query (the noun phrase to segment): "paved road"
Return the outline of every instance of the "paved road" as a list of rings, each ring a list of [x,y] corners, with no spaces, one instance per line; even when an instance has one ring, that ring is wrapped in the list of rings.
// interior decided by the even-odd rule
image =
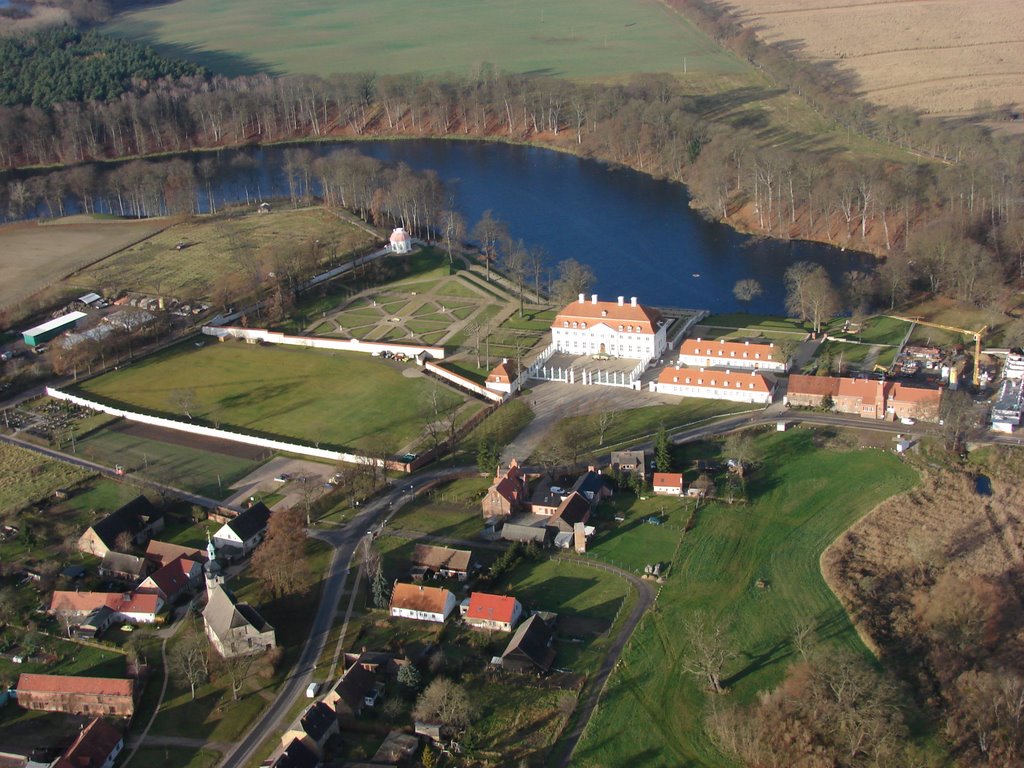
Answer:
[[[466,468],[451,468],[428,472],[403,481],[392,489],[362,506],[359,512],[341,529],[312,532],[314,536],[330,544],[335,550],[323,583],[321,600],[306,643],[295,666],[291,671],[284,685],[268,708],[220,764],[223,768],[240,768],[248,763],[255,752],[267,738],[275,737],[284,724],[283,719],[310,682],[314,666],[322,654],[336,615],[340,597],[344,593],[352,558],[359,541],[382,520],[394,511],[395,504],[412,495],[420,488],[439,479],[464,473]]]

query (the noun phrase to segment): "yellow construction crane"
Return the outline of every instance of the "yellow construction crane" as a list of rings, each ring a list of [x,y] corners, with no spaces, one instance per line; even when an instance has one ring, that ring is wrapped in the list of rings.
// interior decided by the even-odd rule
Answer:
[[[950,326],[922,320],[921,318],[915,318],[891,315],[889,317],[907,322],[954,332],[973,337],[975,344],[973,375],[972,381],[975,387],[979,386],[980,382],[980,365],[981,343],[982,338],[989,328],[986,324],[979,330],[972,330]]]

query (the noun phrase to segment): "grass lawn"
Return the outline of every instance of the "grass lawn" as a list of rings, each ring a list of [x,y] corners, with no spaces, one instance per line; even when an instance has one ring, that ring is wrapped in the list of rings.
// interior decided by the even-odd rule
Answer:
[[[134,474],[216,499],[223,499],[231,494],[230,485],[253,471],[264,462],[155,440],[114,429],[101,429],[78,441],[78,454],[96,462],[109,465],[120,464]]]
[[[625,445],[656,433],[663,423],[668,430],[723,415],[756,409],[757,405],[697,398],[681,398],[677,404],[649,406],[616,412],[615,419],[607,429],[603,446],[599,444],[599,436],[591,415],[573,416],[562,420],[553,428],[553,432],[569,422],[583,422],[582,451],[607,451],[616,446]]]
[[[496,591],[503,594],[514,594],[526,608],[556,612],[561,616],[573,616],[610,623],[615,619],[621,605],[632,589],[624,579],[606,572],[580,564],[555,558],[532,562],[523,562],[500,580]]]
[[[691,77],[745,72],[745,64],[718,47],[681,16],[651,0],[624,4],[610,0],[594,0],[582,16],[577,5],[567,0],[523,0],[514,4],[440,0],[425,10],[402,0],[361,0],[340,4],[317,0],[295,7],[262,0],[226,0],[212,5],[201,0],[183,0],[172,6],[147,7],[120,15],[104,30],[151,44],[165,54],[193,59],[220,73],[232,75],[262,71],[284,74],[372,71],[382,74],[411,72],[467,74],[472,67],[488,61],[498,70],[584,77],[606,77],[637,72],[683,72],[683,54]]]
[[[320,208],[277,210],[271,215],[257,215],[200,217],[173,226],[96,264],[68,279],[68,285],[77,288],[144,291],[176,296],[200,298],[209,296],[211,288],[220,276],[242,268],[239,259],[265,249],[320,241],[320,250],[325,260],[335,254],[340,259],[351,252],[368,248],[376,242],[367,232]],[[181,241],[188,246],[179,252],[175,246]]]
[[[859,333],[849,332],[844,333],[842,329],[845,321],[839,317],[833,321],[832,326],[828,329],[829,335],[872,344],[900,345],[909,330],[909,323],[888,316],[880,315],[868,319]]]
[[[83,469],[43,457],[31,451],[0,443],[0,466],[4,467],[0,475],[0,515],[6,514],[49,496],[56,488],[76,486],[94,474]]]
[[[834,341],[826,341],[819,346],[816,355],[817,360],[831,358],[833,370],[839,367],[844,369],[862,370],[867,357],[871,349],[871,345],[847,343]]]
[[[768,333],[773,332],[790,332],[806,334],[807,330],[799,319],[765,315],[759,315],[743,313],[727,313],[725,314],[713,314],[702,320],[698,325],[714,329],[745,330],[753,329]]]
[[[628,491],[620,490],[611,498],[601,503],[594,516],[598,531],[588,543],[588,556],[603,560],[624,569],[642,573],[644,566],[658,562],[664,567],[671,562],[694,502],[670,497],[651,497],[641,500]],[[650,516],[663,520],[659,526],[645,522]],[[625,521],[616,521],[615,517],[624,517]]]
[[[308,443],[368,450],[384,444],[396,450],[420,435],[422,403],[433,383],[425,378],[406,378],[401,368],[364,354],[226,342],[208,344],[198,350],[187,343],[85,383],[81,388],[88,394],[181,420],[186,416],[170,402],[175,392],[185,390],[194,395],[194,409],[189,411],[195,419],[249,432],[276,435]]]
[[[815,449],[811,430],[796,429],[786,433],[763,433],[757,438],[766,461],[749,479],[752,504],[736,507],[713,504],[699,511],[695,528],[686,534],[655,612],[648,614],[633,636],[574,757],[574,766],[634,766],[729,765],[704,732],[703,719],[712,704],[743,705],[779,683],[794,655],[789,640],[797,621],[813,621],[817,643],[828,648],[846,647],[867,654],[843,608],[821,578],[819,555],[839,534],[883,499],[914,486],[916,474],[890,454],[879,450],[834,451]],[[688,649],[681,628],[696,609],[703,609],[723,624],[732,650],[737,654],[724,671],[730,694],[727,699],[712,699],[680,665]],[[758,578],[767,581],[766,590],[755,587]],[[646,725],[636,728],[637,717]]]
[[[76,643],[53,636],[42,638],[42,651],[33,654],[30,661],[20,664],[15,664],[6,658],[0,658],[0,681],[7,681],[12,684],[16,682],[19,675],[23,673],[33,673],[123,678],[128,677],[125,656],[112,650],[107,650]],[[5,640],[12,639],[17,642],[19,633],[8,628]],[[51,631],[60,632],[55,624]],[[51,654],[48,659],[44,657],[44,653]]]
[[[178,748],[142,747],[136,753],[135,759],[140,761],[140,765],[144,765],[150,768],[213,768],[220,760],[222,755],[218,752],[212,750],[204,749],[194,752],[190,750]]]
[[[475,537],[482,530],[483,524],[480,501],[490,484],[490,478],[471,477],[458,479],[434,489],[430,494],[405,505],[394,516],[388,524],[390,528],[413,531],[439,536],[467,539]]]

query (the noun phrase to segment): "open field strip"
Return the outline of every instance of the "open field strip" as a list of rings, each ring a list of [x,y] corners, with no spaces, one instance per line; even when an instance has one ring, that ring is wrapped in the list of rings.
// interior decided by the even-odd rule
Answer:
[[[971,113],[982,101],[992,105],[1024,103],[1024,15],[1024,5],[1017,0],[988,0],[983,3],[943,0],[921,3],[869,0],[852,0],[838,4],[828,0],[738,0],[731,5],[739,11],[744,25],[755,29],[766,42],[800,41],[799,54],[812,61],[829,61],[855,78],[858,90],[871,101],[892,106],[908,106],[930,114]]]
[[[658,601],[658,610],[648,615],[633,636],[574,757],[574,766],[629,766],[730,765],[717,750],[704,729],[704,718],[714,703],[729,706],[748,704],[762,691],[778,685],[795,654],[789,640],[798,621],[813,621],[816,644],[826,649],[846,647],[867,654],[848,617],[820,575],[819,555],[839,534],[879,502],[915,484],[916,474],[888,453],[875,449],[844,451],[815,449],[812,430],[797,429],[787,433],[764,433],[757,439],[765,460],[748,481],[751,504],[731,507],[714,503],[699,511],[695,528],[686,534]],[[698,608],[722,623],[735,658],[726,666],[724,680],[730,692],[728,699],[712,698],[681,665],[689,652],[681,629]],[[646,727],[635,728],[639,716]]]
[[[684,62],[691,73],[728,74],[744,71],[746,65],[718,47],[684,19],[653,0],[632,1],[592,0],[582,14],[578,4],[565,0],[517,0],[511,3],[440,0],[424,7],[405,0],[356,0],[344,3],[310,0],[299,5],[260,0],[224,0],[215,4],[199,0],[182,0],[120,14],[105,30],[148,43],[162,53],[197,61],[220,73],[232,75],[264,71],[279,74],[327,74],[340,71],[374,71],[380,74],[412,72],[466,74],[486,61],[499,70],[579,77],[609,77],[636,72],[683,72]]]
[[[259,260],[277,249],[316,248],[319,262],[325,266],[330,260],[344,261],[349,254],[371,248],[376,243],[368,233],[320,207],[295,210],[282,209],[267,215],[252,213],[243,215],[198,217],[179,223],[68,278],[67,283],[75,288],[113,292],[124,290],[147,292],[191,298],[208,298],[219,278],[251,268],[254,256]]]
[[[113,405],[125,405],[183,421],[196,420],[265,435],[273,435],[321,445],[373,450],[388,447],[392,453],[420,437],[423,405],[434,382],[421,376],[412,378],[403,375],[403,367],[362,354],[224,342],[207,344],[198,350],[190,344],[179,345],[130,366],[83,383],[78,389],[87,396],[97,396]],[[446,390],[445,398],[460,397]]]

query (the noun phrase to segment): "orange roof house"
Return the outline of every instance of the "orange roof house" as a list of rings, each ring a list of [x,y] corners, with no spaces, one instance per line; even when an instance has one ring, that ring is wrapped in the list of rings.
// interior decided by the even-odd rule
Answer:
[[[77,714],[87,714],[126,717],[134,712],[134,682],[130,679],[123,679],[34,674],[25,673],[20,676],[17,686],[17,702],[26,709]]]
[[[163,566],[181,556],[204,563],[209,559],[206,550],[155,540],[150,540],[146,548],[145,557],[159,567]]]
[[[910,386],[899,382],[892,384],[887,404],[887,412],[891,412],[895,418],[912,418],[927,421],[938,421],[940,417],[942,390]]]
[[[50,612],[55,613],[65,612],[75,616],[86,616],[97,609],[106,608],[118,614],[122,620],[144,623],[155,622],[157,614],[163,606],[163,601],[158,594],[133,592],[123,593],[54,591],[51,601]]]
[[[191,589],[196,583],[201,572],[202,568],[199,562],[182,556],[178,556],[142,581],[137,588],[137,592],[158,594],[164,602],[170,603]]]
[[[918,387],[898,382],[889,382],[872,379],[855,379],[844,377],[827,377],[790,375],[786,400],[790,405],[800,407],[821,407],[825,398],[830,397],[837,412],[852,414],[867,418],[917,418],[930,421],[938,421],[942,390]]]
[[[455,596],[447,589],[395,582],[390,604],[390,616],[443,623],[454,608],[456,603]]]
[[[648,361],[661,355],[666,346],[667,323],[657,310],[638,304],[635,296],[627,303],[621,295],[616,302],[600,301],[595,293],[588,302],[584,294],[579,294],[579,300],[568,305],[557,314],[551,326],[552,342],[559,352],[577,355],[605,355]]]
[[[504,358],[489,373],[485,383],[485,387],[492,390],[510,393],[512,392],[514,384],[519,376],[519,368],[515,362],[510,362],[508,358]]]
[[[754,403],[770,403],[775,388],[764,376],[756,371],[709,370],[701,368],[683,368],[676,366],[669,366],[662,370],[656,382],[651,383],[652,391],[666,394],[713,399],[720,399]]]
[[[552,327],[572,327],[572,323],[576,322],[578,328],[581,323],[593,324],[600,322],[617,327],[620,322],[632,327],[632,333],[655,334],[662,317],[658,311],[636,303],[635,297],[626,305],[621,296],[618,302],[598,301],[596,295],[592,296],[590,302],[586,301],[584,294],[580,294],[578,301],[568,305],[555,317]]]
[[[684,482],[682,473],[663,473],[657,472],[653,474],[652,488],[655,495],[668,495],[681,496],[683,492]]]
[[[739,342],[719,340],[714,341],[697,338],[685,340],[680,348],[679,363],[687,366],[702,367],[756,368],[784,372],[787,368],[787,363],[773,343]]]
[[[474,592],[471,596],[464,617],[466,623],[476,628],[501,631],[511,631],[522,614],[522,606],[514,597],[502,596],[479,592]]]

